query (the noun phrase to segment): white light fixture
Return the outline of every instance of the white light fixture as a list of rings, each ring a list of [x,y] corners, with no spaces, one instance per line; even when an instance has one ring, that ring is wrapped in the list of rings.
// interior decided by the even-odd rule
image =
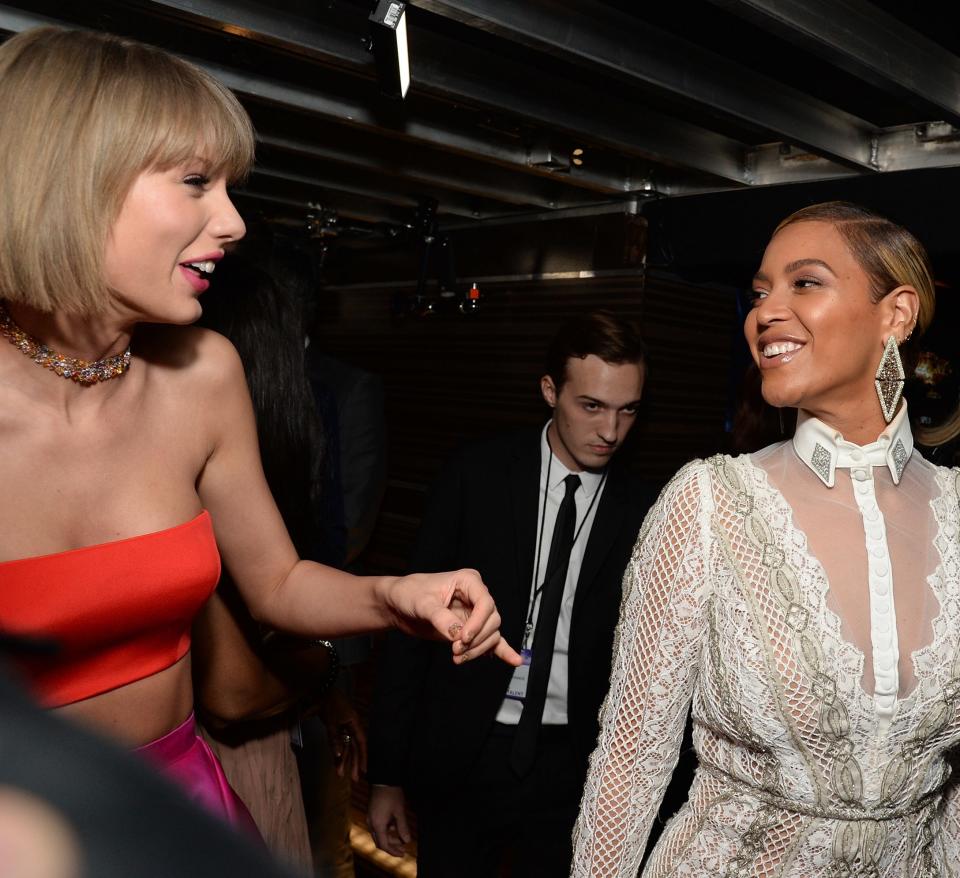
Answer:
[[[406,3],[398,0],[379,0],[375,10],[369,19],[378,80],[381,91],[390,96],[401,99],[405,97],[410,84],[410,77],[406,22]]]

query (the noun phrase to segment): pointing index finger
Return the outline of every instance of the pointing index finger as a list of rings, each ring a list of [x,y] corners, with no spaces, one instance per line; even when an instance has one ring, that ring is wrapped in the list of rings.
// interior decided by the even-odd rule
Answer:
[[[501,639],[494,649],[493,654],[501,660],[512,666],[517,667],[522,664],[522,658],[509,644],[506,640],[501,638]]]

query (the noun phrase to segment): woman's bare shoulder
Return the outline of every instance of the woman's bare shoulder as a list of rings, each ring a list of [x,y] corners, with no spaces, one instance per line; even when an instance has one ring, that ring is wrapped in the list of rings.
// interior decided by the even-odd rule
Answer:
[[[151,325],[138,330],[135,346],[135,355],[141,359],[155,380],[165,382],[189,382],[196,392],[219,392],[244,381],[242,365],[237,351],[229,340],[213,330],[192,326]]]

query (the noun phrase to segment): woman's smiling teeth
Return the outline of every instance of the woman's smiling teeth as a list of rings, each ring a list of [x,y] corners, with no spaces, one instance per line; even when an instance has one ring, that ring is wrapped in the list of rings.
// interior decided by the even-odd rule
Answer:
[[[211,260],[209,261],[192,262],[184,263],[185,266],[203,274],[212,274],[217,264]]]
[[[801,349],[802,345],[792,342],[778,342],[765,345],[762,350],[762,353],[765,358],[772,358],[784,354],[788,354]]]

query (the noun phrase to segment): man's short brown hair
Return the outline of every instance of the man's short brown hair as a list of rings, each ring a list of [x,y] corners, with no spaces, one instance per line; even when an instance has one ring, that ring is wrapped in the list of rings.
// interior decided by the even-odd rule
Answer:
[[[596,311],[571,318],[561,325],[547,349],[546,371],[553,381],[558,394],[566,380],[567,363],[572,358],[582,359],[590,355],[595,355],[605,362],[613,364],[634,363],[645,368],[647,357],[647,350],[637,327],[633,322],[608,311]]]

